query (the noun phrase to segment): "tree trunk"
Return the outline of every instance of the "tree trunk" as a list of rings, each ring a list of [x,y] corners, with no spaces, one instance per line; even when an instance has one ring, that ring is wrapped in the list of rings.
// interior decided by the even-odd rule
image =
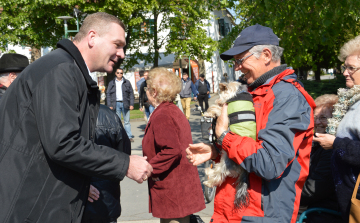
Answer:
[[[157,25],[158,13],[156,7],[153,12],[154,18],[154,51],[155,49],[154,56],[154,63],[153,61],[154,67],[158,67],[159,52],[158,39]]]
[[[298,70],[298,76],[299,80],[307,80],[308,73],[307,70],[309,70],[305,67],[300,67]]]
[[[319,65],[317,65],[317,68],[315,72],[315,81],[319,81],[317,82],[321,81],[321,77],[320,79],[321,73],[321,69]]]
[[[31,46],[31,58],[30,63],[31,63],[40,58],[41,56],[41,48],[39,48],[35,46]]]

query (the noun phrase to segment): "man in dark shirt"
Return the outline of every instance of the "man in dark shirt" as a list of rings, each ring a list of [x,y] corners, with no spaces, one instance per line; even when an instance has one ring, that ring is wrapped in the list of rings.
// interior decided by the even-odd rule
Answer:
[[[208,108],[209,107],[208,103],[208,100],[210,92],[210,85],[206,79],[204,74],[200,74],[199,78],[200,79],[196,81],[195,86],[196,90],[198,91],[197,98],[199,100],[199,104],[201,108],[201,109],[204,113]],[[203,102],[205,102],[205,109],[204,111]]]

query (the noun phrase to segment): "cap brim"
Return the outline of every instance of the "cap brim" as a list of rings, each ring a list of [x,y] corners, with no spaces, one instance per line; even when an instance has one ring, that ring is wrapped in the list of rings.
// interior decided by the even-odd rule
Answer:
[[[225,61],[232,59],[234,56],[240,54],[253,47],[253,45],[249,46],[250,45],[242,45],[244,46],[240,46],[234,47],[229,50],[225,52],[220,55],[220,58]]]

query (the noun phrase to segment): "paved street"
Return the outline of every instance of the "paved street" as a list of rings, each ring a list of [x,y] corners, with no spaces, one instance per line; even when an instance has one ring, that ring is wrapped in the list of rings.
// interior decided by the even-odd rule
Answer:
[[[159,222],[159,218],[154,218],[151,213],[148,213],[148,194],[147,183],[139,184],[127,178],[125,178],[121,183],[121,199],[122,213],[117,222],[141,223],[140,222],[152,223]],[[140,130],[145,128],[145,122],[142,120],[131,121],[132,134],[136,137],[134,138],[135,142],[132,145],[132,154],[138,155],[142,155],[142,149],[141,145],[144,132]],[[206,142],[201,137],[200,114],[198,111],[191,111],[190,124],[192,131],[193,142],[195,143],[202,142]],[[206,208],[200,212],[196,213],[198,215],[206,222],[210,221],[213,211],[213,202],[206,204]],[[204,169],[202,165],[198,167],[200,179],[202,180],[204,176]],[[213,103],[218,96],[214,94],[209,101],[209,106]]]

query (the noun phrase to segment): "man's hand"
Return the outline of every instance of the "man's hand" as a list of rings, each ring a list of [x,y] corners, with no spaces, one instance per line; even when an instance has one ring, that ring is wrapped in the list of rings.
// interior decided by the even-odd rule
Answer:
[[[151,175],[151,173],[153,170],[152,166],[146,161],[147,159],[147,157],[143,157],[135,155],[130,155],[129,158],[130,156],[129,168],[128,168],[126,176],[131,179],[135,181],[140,184],[147,180]]]
[[[198,100],[197,99],[197,97],[194,97],[194,101]]]
[[[217,157],[218,155],[215,148],[211,144],[199,143],[197,144],[189,144],[189,146],[186,150],[187,156],[186,156],[190,163],[193,163],[194,166],[196,166],[209,160],[212,158],[213,159]]]
[[[332,135],[328,134],[315,133],[317,137],[314,136],[312,141],[319,142],[319,143],[322,148],[326,150],[333,149],[333,145],[336,137]]]
[[[132,110],[134,109],[134,106],[130,106],[129,109]]]
[[[222,108],[222,112],[220,116],[218,117],[215,130],[215,134],[217,138],[219,138],[223,132],[228,130],[229,121],[227,111],[228,105],[225,103]]]
[[[142,111],[143,111],[143,107],[140,107],[139,110]]]
[[[99,198],[99,194],[100,194],[98,190],[92,185],[90,185],[88,200],[88,201],[92,203],[93,202],[95,201],[93,200],[98,200]]]
[[[208,94],[211,92],[207,91],[207,95]]]
[[[112,107],[108,107],[112,110],[114,110],[114,108]]]

